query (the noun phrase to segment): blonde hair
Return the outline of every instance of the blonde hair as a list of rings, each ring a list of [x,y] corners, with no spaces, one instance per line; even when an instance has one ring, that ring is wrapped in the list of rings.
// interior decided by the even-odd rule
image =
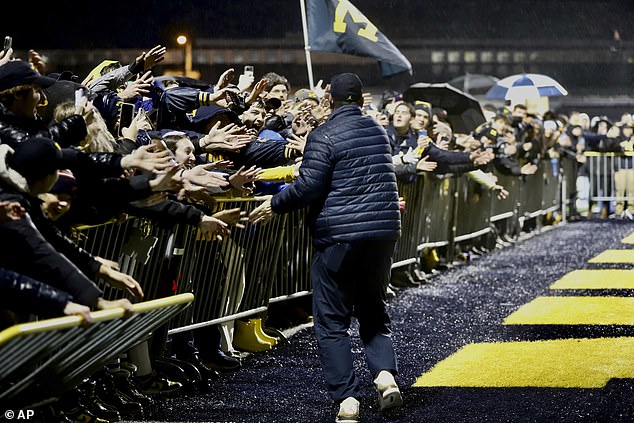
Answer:
[[[96,108],[93,107],[89,109],[88,114],[84,116],[87,122],[87,135],[81,144],[80,149],[86,152],[114,152],[118,144],[114,136],[109,130],[105,121],[102,116]],[[66,102],[56,105],[54,112],[54,120],[58,122],[70,116],[75,114],[75,106],[73,102]]]

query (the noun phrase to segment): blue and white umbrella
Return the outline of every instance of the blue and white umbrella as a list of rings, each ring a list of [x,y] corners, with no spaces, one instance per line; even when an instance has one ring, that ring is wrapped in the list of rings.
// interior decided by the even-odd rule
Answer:
[[[552,78],[541,74],[532,74],[522,74],[512,75],[502,79],[495,84],[486,94],[486,99],[505,99],[507,100],[521,98],[525,99],[542,97],[565,96],[568,94],[567,90]]]

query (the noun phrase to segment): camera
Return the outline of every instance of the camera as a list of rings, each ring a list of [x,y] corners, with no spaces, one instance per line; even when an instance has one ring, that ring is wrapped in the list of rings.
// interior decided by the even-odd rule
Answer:
[[[505,156],[506,154],[505,152],[506,148],[510,145],[505,141],[500,140],[502,139],[498,139],[498,141],[495,146],[492,147],[493,153],[494,153],[496,157]]]

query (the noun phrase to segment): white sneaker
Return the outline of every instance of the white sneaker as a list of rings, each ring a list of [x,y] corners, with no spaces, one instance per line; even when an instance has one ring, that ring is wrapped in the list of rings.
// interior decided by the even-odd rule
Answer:
[[[359,422],[359,401],[353,397],[349,397],[341,401],[339,411],[336,418],[336,423],[355,423]]]
[[[383,410],[400,407],[403,402],[401,393],[392,374],[385,370],[381,370],[374,381],[378,394],[380,409]]]

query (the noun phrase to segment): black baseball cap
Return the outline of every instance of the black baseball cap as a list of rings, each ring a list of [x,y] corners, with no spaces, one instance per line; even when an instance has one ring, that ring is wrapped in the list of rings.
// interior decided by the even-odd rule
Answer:
[[[14,60],[0,66],[0,91],[4,91],[17,86],[34,84],[44,88],[48,88],[56,82],[56,79],[44,76],[41,75],[31,68],[29,64],[20,60]]]
[[[57,170],[64,168],[62,161],[62,154],[60,146],[55,142],[49,138],[34,136],[26,139],[16,145],[13,152],[7,160],[9,167],[14,170],[25,178],[29,184],[55,172]]]
[[[332,76],[330,83],[330,93],[333,100],[338,101],[348,101],[355,102],[360,100],[362,97],[363,84],[357,74],[351,73],[343,73]]]

